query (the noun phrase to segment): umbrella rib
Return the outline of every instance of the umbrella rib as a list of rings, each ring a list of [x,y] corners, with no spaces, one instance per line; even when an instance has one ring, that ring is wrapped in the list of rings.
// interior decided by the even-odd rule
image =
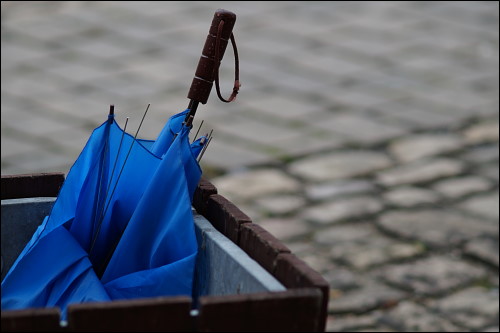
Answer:
[[[118,160],[122,145],[124,136],[125,135],[129,119],[129,117],[126,117],[126,119],[123,131],[121,137],[120,142],[116,156],[114,164],[110,178],[108,186],[106,190],[105,197],[103,198],[107,198],[111,187],[111,185],[116,168]],[[105,205],[103,204],[99,214],[99,218],[98,221],[100,221],[103,216],[104,209]]]
[[[199,157],[197,162],[200,163],[201,160],[211,141],[213,137],[212,138],[213,128],[210,133],[211,134],[208,134],[207,142],[202,149],[202,150]]]
[[[106,155],[109,150],[109,134],[105,145],[103,159],[100,168],[99,175],[99,179],[97,195],[97,205],[96,209],[97,211],[95,212],[100,211],[99,214],[103,212],[101,210],[99,207],[99,203],[102,198],[101,197],[101,193],[103,186],[103,176],[105,164]],[[95,219],[100,217],[100,215],[96,216],[95,214],[93,217],[93,224],[95,224]],[[102,204],[103,208],[106,200],[106,196],[104,196],[104,203]]]
[[[209,138],[207,143],[203,149],[202,150],[197,162],[200,163],[203,156],[206,150],[212,139],[212,138],[213,137]]]
[[[108,194],[114,174],[117,164],[118,159],[121,149],[123,141],[124,135],[126,131],[129,119],[129,117],[126,117],[126,119],[120,142],[117,153],[114,165],[112,171],[110,179],[106,193],[106,198]]]
[[[193,142],[197,140],[196,139],[202,126],[204,122],[204,120],[202,120],[194,137]]]
[[[130,147],[121,168],[116,181],[112,192],[108,200],[102,216],[99,222],[98,221],[97,231],[94,235],[93,238],[89,252],[89,255],[92,251],[94,246],[101,228],[102,223],[109,207],[112,198],[114,194],[123,171],[126,163],[132,150],[133,146],[135,142],[144,119],[149,109],[150,105],[149,103],[148,105],[143,116]]]

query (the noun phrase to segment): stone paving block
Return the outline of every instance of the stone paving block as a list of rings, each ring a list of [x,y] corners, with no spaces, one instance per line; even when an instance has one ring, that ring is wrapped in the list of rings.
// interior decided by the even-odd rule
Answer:
[[[489,145],[474,147],[469,149],[462,155],[462,159],[474,164],[482,164],[490,162],[494,162],[499,160],[499,147],[498,142],[497,144]]]
[[[157,57],[150,59],[146,62],[139,61],[144,55],[135,55],[134,57],[125,59],[119,59],[120,63],[116,62],[116,71],[134,76],[143,77],[154,82],[158,89],[166,90],[175,84],[183,83],[187,86],[189,83],[189,79],[185,77],[192,72],[192,68],[190,66],[182,64],[178,60],[167,53],[164,59]]]
[[[348,291],[352,291],[358,289],[362,286],[365,281],[362,274],[353,271],[345,267],[336,265],[327,271],[323,274],[325,278],[328,282],[330,286],[331,290],[331,294],[335,297],[340,296],[344,293]]]
[[[415,128],[429,129],[437,127],[446,126],[456,121],[456,118],[450,115],[432,112],[432,110],[427,109],[408,103],[403,100],[399,101],[392,101],[371,106],[367,112],[373,113],[381,116],[385,120],[399,121],[405,124],[408,124]]]
[[[499,142],[499,128],[498,119],[474,125],[466,129],[463,133],[466,142],[470,144],[475,144],[487,142]]]
[[[366,175],[378,170],[386,168],[390,166],[391,162],[385,154],[371,151],[361,150],[351,150],[327,154],[299,160],[290,164],[289,169],[291,173],[304,178],[309,181],[318,182]]]
[[[29,44],[27,45],[20,41],[13,41],[13,42],[2,46],[2,51],[3,53],[1,62],[3,70],[2,76],[7,77],[7,75],[12,77],[13,80],[15,78],[14,73],[16,73],[20,68],[24,68],[26,71],[26,65],[40,58],[40,52],[31,48]],[[4,35],[6,39],[10,38],[16,40],[19,38],[19,34],[15,32],[15,30],[2,26],[4,30]],[[32,66],[31,70],[35,70]]]
[[[293,218],[276,218],[269,218],[255,219],[255,223],[260,225],[267,230],[276,237],[281,240],[286,240],[300,238],[309,233],[310,229],[308,225],[303,221],[299,219]]]
[[[44,59],[38,59],[45,65],[44,68],[47,74],[53,75],[61,80],[62,79],[66,80],[69,82],[87,82],[93,87],[98,88],[102,87],[101,80],[107,76],[118,73],[118,69],[117,65],[113,63],[114,55],[110,55],[110,60],[106,62],[100,59],[96,60],[89,56],[81,58],[78,62],[65,60],[64,58],[55,56],[52,55]],[[101,52],[104,54],[111,53],[110,49],[110,45],[106,44],[106,48],[102,47],[100,49],[96,47],[96,52]],[[73,54],[82,52],[77,50],[76,51],[70,50],[72,51],[66,51],[70,59],[72,54]],[[121,85],[115,83],[115,87],[107,86],[110,90],[112,88],[119,89]],[[124,84],[127,82],[121,82]]]
[[[491,186],[490,182],[481,177],[475,176],[471,176],[467,177],[447,179],[436,183],[433,187],[436,191],[450,198],[458,198],[470,194],[487,190],[492,187]]]
[[[66,174],[69,170],[74,161],[68,160],[67,156],[63,154],[50,151],[34,151],[29,155],[20,155],[10,158],[12,165],[13,174],[29,173],[32,169],[32,165],[37,165],[38,172],[62,172]]]
[[[339,180],[325,183],[307,185],[305,188],[305,193],[308,199],[315,201],[318,201],[327,199],[331,199],[344,196],[352,195],[364,193],[370,193],[375,192],[376,188],[372,182],[364,180]]]
[[[431,81],[444,79],[445,78],[431,78],[428,80],[423,80],[424,84],[417,89],[414,90],[411,96],[404,100],[407,103],[413,105],[417,108],[430,112],[451,117],[452,120],[447,124],[448,126],[460,124],[466,120],[478,115],[478,113],[483,112],[489,113],[489,110],[483,110],[478,106],[473,110],[461,108],[460,106],[455,104],[453,105],[443,103],[435,100],[430,100],[427,95],[434,91],[428,88],[428,81]],[[414,76],[417,72],[413,72],[410,76]]]
[[[332,295],[328,307],[328,312],[331,314],[335,314],[354,313],[359,314],[379,308],[387,307],[397,303],[405,297],[405,293],[388,287],[382,284],[370,280],[365,282],[358,288],[351,291],[343,292],[339,292]]]
[[[482,168],[478,169],[478,173],[493,180],[498,184],[499,180],[499,169],[498,164],[491,164],[481,167]]]
[[[224,119],[220,119],[220,123],[224,126],[216,130],[223,135],[229,135],[251,142],[259,143],[265,145],[271,143],[275,140],[288,140],[291,144],[296,140],[300,140],[302,134],[296,132],[291,128],[286,126],[286,124],[281,124],[278,126],[264,122],[247,118],[242,116],[238,117],[235,116],[231,117],[224,117]]]
[[[393,328],[399,331],[426,332],[436,330],[442,332],[454,332],[467,331],[462,328],[452,323],[448,320],[439,315],[438,315],[422,306],[410,301],[404,301],[381,317],[380,321]]]
[[[471,198],[462,203],[460,207],[475,214],[486,217],[498,222],[499,216],[499,192],[497,191],[492,193],[483,195],[479,195]]]
[[[462,162],[458,160],[446,158],[438,158],[434,159],[430,159],[415,161],[408,164],[398,166],[392,169],[380,172],[377,175],[377,179],[380,184],[387,186],[421,183],[430,181],[441,178],[458,175],[464,170],[464,166]]]
[[[1,143],[1,154],[2,162],[6,161],[10,156],[18,154],[28,154],[34,151],[34,148],[32,144],[27,142],[22,141],[13,137],[8,137],[6,138],[2,138]],[[2,131],[9,131],[6,127],[2,126]]]
[[[318,250],[316,246],[315,253],[310,253],[298,255],[298,257],[309,265],[313,269],[319,273],[322,274],[330,270],[335,266],[332,262],[328,256],[327,252],[322,250]]]
[[[301,239],[292,241],[286,243],[287,247],[289,247],[293,253],[297,255],[300,258],[305,255],[307,255],[314,252],[314,251],[318,251],[318,247],[314,244],[303,239]]]
[[[9,85],[2,86],[2,94],[6,93],[12,95],[29,99],[32,99],[36,96],[42,95],[43,96],[56,96],[62,80],[57,83],[58,79],[57,77],[48,73],[47,74],[27,69],[31,73],[21,76],[12,78],[9,83]]]
[[[326,327],[326,331],[333,332],[357,332],[362,331],[365,329],[370,332],[377,331],[373,330],[378,326],[378,318],[377,314],[369,314],[360,316],[348,315],[343,316],[335,315],[330,315],[327,321]],[[382,330],[386,332],[388,330]]]
[[[452,152],[462,148],[462,143],[460,137],[452,134],[425,134],[421,135],[411,136],[395,141],[389,145],[389,151],[399,160],[403,162],[408,162],[431,156]]]
[[[498,227],[487,221],[470,217],[460,213],[441,209],[425,209],[427,210],[411,211],[398,210],[388,212],[381,215],[377,223],[381,228],[400,237],[415,240],[419,240],[432,247],[452,247],[458,245],[471,238],[485,234],[498,233]]]
[[[297,100],[292,96],[280,95],[276,95],[265,93],[260,93],[256,98],[248,99],[244,99],[240,102],[244,107],[248,106],[254,109],[259,110],[284,120],[292,120],[298,118],[309,117],[322,109],[317,103],[309,103],[304,97],[304,100]]]
[[[488,118],[497,117],[499,113],[499,102],[498,95],[496,98],[492,98],[491,101],[485,103],[477,106],[469,113],[471,113],[471,117],[477,118],[478,117],[483,117]]]
[[[330,131],[335,134],[341,134],[353,142],[372,145],[398,136],[404,134],[404,131],[394,125],[387,125],[376,120],[367,118],[366,116],[353,114],[340,114],[317,122],[315,125],[323,130]]]
[[[293,193],[299,190],[299,183],[294,179],[288,176],[284,173],[275,169],[261,169],[243,173],[242,172],[230,174],[212,179],[211,182],[218,188],[219,193],[223,193],[229,197],[244,200],[256,198],[265,195],[284,193]]]
[[[92,132],[86,131],[79,128],[71,128],[69,125],[65,130],[59,131],[54,131],[48,139],[48,140],[53,141],[52,145],[59,148],[57,150],[65,153],[68,157],[67,162],[73,164],[76,160],[76,159],[85,146]],[[102,117],[103,123],[104,121],[104,117]]]
[[[459,88],[455,87],[455,89],[447,89],[428,91],[424,92],[416,90],[415,95],[419,96],[422,100],[435,104],[452,107],[455,113],[459,114],[465,117],[471,117],[477,115],[478,112],[485,115],[495,115],[491,110],[483,109],[485,102],[484,98],[470,91],[463,88]]]
[[[277,139],[269,143],[269,149],[274,150],[278,150],[279,152],[275,154],[274,158],[278,158],[284,160],[288,160],[295,157],[313,154],[339,148],[347,141],[344,137],[330,133],[316,133],[312,131],[310,133],[306,133],[296,140],[291,141],[288,139]]]
[[[493,73],[488,74],[480,74],[476,76],[472,76],[467,78],[464,82],[465,85],[475,91],[485,94],[493,93],[493,91],[498,91],[499,87],[499,83],[496,75],[492,75]]]
[[[26,21],[21,25],[16,25],[11,22],[11,26],[21,33],[26,34],[37,40],[48,40],[52,39],[57,40],[66,36],[77,35],[89,28],[86,22],[79,19],[72,18],[60,12],[63,8],[64,4],[59,4],[57,9],[53,8],[50,13],[47,13],[48,17],[39,17],[37,20],[32,18]]]
[[[409,263],[384,267],[379,273],[380,277],[392,285],[411,292],[415,295],[435,296],[445,294],[457,288],[472,284],[482,278],[486,277],[487,271],[482,267],[478,265],[472,265],[466,262],[444,256],[434,256]]]
[[[404,98],[405,94],[403,91],[394,89],[373,83],[366,83],[340,91],[330,98],[337,104],[349,106],[351,108],[361,109],[363,110],[379,104],[386,103],[392,100],[396,100]],[[366,128],[371,128],[376,129],[376,125],[382,125],[376,121],[372,124],[366,123],[362,125]],[[348,123],[348,121],[344,118],[340,118],[341,123]],[[336,130],[336,127],[332,128]]]
[[[325,82],[322,82],[313,76],[307,76],[297,73],[297,69],[291,66],[288,66],[286,71],[278,71],[274,66],[270,66],[265,74],[258,77],[259,86],[271,86],[275,89],[279,89],[280,92],[291,93],[289,92],[300,93],[306,93],[313,94],[324,89]],[[272,62],[272,59],[268,59],[267,62]],[[275,80],[278,76],[279,81]]]
[[[263,40],[259,38],[252,38],[249,36],[245,43],[245,47],[254,52],[258,51],[273,55],[287,54],[296,51],[298,44],[291,42],[290,41],[290,34],[286,31],[282,31],[275,29],[268,31],[268,32]]]
[[[340,263],[348,265],[358,270],[364,270],[373,266],[379,266],[384,263],[409,258],[421,254],[425,249],[417,243],[403,242],[391,239],[379,233],[373,225],[366,223],[357,223],[348,225],[331,227],[315,234],[314,239],[316,243],[327,246],[330,250],[330,258]]]
[[[258,198],[255,202],[258,208],[260,208],[265,214],[272,215],[283,215],[292,213],[300,209],[304,206],[306,202],[301,196],[295,195],[275,195],[273,196],[266,196]]]
[[[227,171],[231,171],[254,165],[269,163],[273,158],[269,155],[250,148],[238,146],[224,142],[226,140],[218,140],[214,139],[207,150],[200,164],[209,168],[218,168]]]
[[[488,263],[494,266],[499,267],[499,254],[498,250],[499,246],[499,242],[498,238],[490,237],[479,237],[471,240],[467,243],[464,249],[465,253]]]
[[[328,225],[338,223],[346,220],[363,218],[367,216],[375,214],[381,211],[384,206],[380,200],[367,196],[358,196],[360,197],[340,199],[330,202],[328,202],[307,208],[300,214],[302,218],[318,225]]]
[[[472,287],[460,291],[437,301],[432,302],[431,308],[445,317],[462,326],[470,329],[474,331],[481,331],[483,328],[498,322],[499,306],[499,298],[498,289],[488,289],[481,287]]]
[[[334,246],[338,243],[349,243],[361,240],[372,235],[373,232],[378,233],[373,227],[366,223],[356,223],[347,225],[330,227],[315,233],[314,237],[315,243],[322,245]]]
[[[391,205],[399,207],[412,207],[425,204],[436,204],[440,200],[440,196],[431,190],[416,187],[406,186],[394,188],[387,192],[383,194],[384,199]]]
[[[308,52],[302,52],[301,55],[293,60],[299,65],[306,67],[307,69],[311,69],[323,72],[329,72],[337,76],[341,76],[358,72],[362,71],[366,67],[361,63],[357,63],[347,59],[345,59],[329,52],[321,51],[311,54]]]
[[[353,331],[355,332],[393,332],[397,331],[384,325],[379,325],[375,328],[367,328],[356,330]]]
[[[118,98],[127,98],[140,100],[144,100],[142,109],[145,109],[149,98],[162,90],[162,86],[154,81],[150,78],[142,77],[138,75],[133,76],[127,73],[119,74],[110,77],[101,77],[94,85],[97,89],[101,89],[112,94]]]

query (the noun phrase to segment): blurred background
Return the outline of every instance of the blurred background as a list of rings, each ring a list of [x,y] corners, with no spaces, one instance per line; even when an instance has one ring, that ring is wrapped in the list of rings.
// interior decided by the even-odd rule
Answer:
[[[337,331],[498,331],[498,256],[499,33],[498,2],[358,2],[300,2],[181,2],[1,1],[1,175],[43,172],[68,172],[94,128],[106,120],[110,103],[115,105],[116,120],[122,125],[129,116],[129,132],[135,133],[146,106],[152,104],[138,137],[155,139],[169,116],[187,108],[187,93],[215,10],[222,7],[237,14],[234,32],[239,51],[241,90],[235,103],[223,104],[213,92],[207,104],[200,106],[193,128],[203,120],[202,134],[214,128],[213,139],[201,162],[205,177],[216,185],[220,193],[278,238],[329,281],[331,289],[327,330]],[[232,50],[228,47],[221,69],[222,94],[228,96],[232,88],[234,64]]]

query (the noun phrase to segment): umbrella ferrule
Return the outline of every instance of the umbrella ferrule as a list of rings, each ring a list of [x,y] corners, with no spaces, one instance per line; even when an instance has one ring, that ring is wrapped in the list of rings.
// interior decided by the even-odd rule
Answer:
[[[112,123],[114,119],[114,106],[112,103],[110,106],[108,117],[108,123]]]

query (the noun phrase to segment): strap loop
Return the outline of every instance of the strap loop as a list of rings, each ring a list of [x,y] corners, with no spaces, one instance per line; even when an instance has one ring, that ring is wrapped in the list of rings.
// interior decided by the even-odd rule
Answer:
[[[215,61],[214,71],[214,75],[217,94],[220,100],[227,103],[232,102],[236,97],[238,93],[241,86],[239,79],[239,60],[238,53],[233,33],[231,33],[230,37],[231,43],[233,47],[233,51],[235,60],[235,80],[233,90],[231,95],[227,100],[223,98],[220,91],[219,80],[219,70],[221,61],[219,51],[220,47],[221,33],[225,21],[221,20],[218,27],[217,35],[216,40],[214,61]]]

